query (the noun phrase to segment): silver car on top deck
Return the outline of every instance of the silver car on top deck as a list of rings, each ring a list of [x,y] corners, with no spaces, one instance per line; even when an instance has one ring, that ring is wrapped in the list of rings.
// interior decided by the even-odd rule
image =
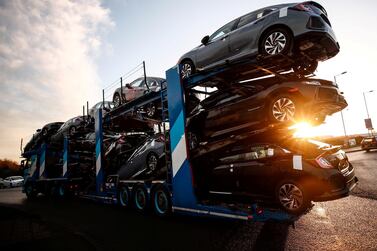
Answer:
[[[319,61],[323,61],[336,55],[339,51],[339,45],[333,31],[325,9],[319,4],[312,1],[307,2],[275,5],[259,9],[233,20],[222,27],[209,36],[205,36],[201,41],[201,45],[183,55],[178,61],[181,65],[181,74],[183,78],[187,77],[199,70],[204,70],[243,59],[254,58],[259,55],[267,55],[288,54],[293,56],[292,68],[296,71],[310,74],[315,71]]]

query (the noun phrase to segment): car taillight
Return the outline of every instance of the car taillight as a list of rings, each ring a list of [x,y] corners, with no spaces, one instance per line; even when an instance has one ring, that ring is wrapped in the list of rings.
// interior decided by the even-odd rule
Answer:
[[[325,169],[334,168],[331,163],[324,158],[323,157],[320,157],[316,158],[316,161],[317,163],[320,167]]]
[[[311,8],[307,5],[303,3],[299,3],[301,4],[298,4],[292,7],[291,8],[295,10],[304,11],[311,11]]]
[[[118,143],[123,144],[126,142],[123,138],[119,138],[118,141]]]

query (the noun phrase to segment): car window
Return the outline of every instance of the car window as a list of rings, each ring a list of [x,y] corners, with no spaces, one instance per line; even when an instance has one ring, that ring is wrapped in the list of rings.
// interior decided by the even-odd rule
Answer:
[[[158,85],[158,82],[156,80],[152,79],[148,79],[147,82],[149,87],[153,87]]]
[[[241,161],[247,161],[251,160],[262,159],[279,156],[285,155],[286,153],[284,150],[279,147],[275,146],[267,145],[259,145],[255,146],[250,146],[245,149],[244,149],[239,152],[237,148],[233,149],[237,151],[237,153],[220,159],[221,162],[225,163],[229,163]]]
[[[233,27],[234,27],[235,23],[237,20],[233,20],[233,21],[229,23],[222,27],[210,36],[209,41],[213,41],[232,31]]]
[[[242,17],[241,17],[239,22],[237,28],[240,28],[256,20],[257,18],[257,14],[255,13],[250,13],[246,15]]]
[[[135,80],[129,85],[133,87],[137,87],[141,86],[142,82],[143,82],[143,78],[140,78]]]

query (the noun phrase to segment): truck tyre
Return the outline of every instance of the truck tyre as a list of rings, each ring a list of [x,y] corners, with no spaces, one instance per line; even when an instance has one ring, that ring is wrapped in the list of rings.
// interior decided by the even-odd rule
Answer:
[[[58,186],[56,192],[57,197],[60,198],[65,198],[66,196],[66,190],[63,184],[62,184]]]
[[[167,188],[161,184],[157,185],[156,185],[152,192],[152,194],[151,199],[152,199],[151,203],[153,206],[153,210],[156,215],[160,217],[166,217],[170,215],[172,211],[171,198],[170,194]]]
[[[31,183],[27,183],[25,186],[25,193],[28,199],[32,199],[36,198],[37,194],[37,192],[36,192],[34,187]]]
[[[135,207],[136,210],[140,212],[146,212],[149,206],[149,201],[148,194],[147,190],[143,184],[138,184],[134,186],[133,191],[133,203]]]
[[[118,196],[118,203],[121,207],[128,208],[130,205],[130,193],[128,188],[124,186],[119,189]]]

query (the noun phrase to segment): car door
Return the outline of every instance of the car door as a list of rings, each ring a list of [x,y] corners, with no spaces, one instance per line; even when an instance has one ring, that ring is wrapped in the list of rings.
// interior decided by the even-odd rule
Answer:
[[[196,67],[199,68],[206,67],[215,64],[220,62],[218,61],[225,60],[229,55],[229,35],[233,30],[238,19],[236,19],[222,27],[210,36],[209,40],[207,44],[203,44],[197,49],[196,58],[197,63]]]
[[[254,55],[258,54],[259,39],[259,35],[265,23],[265,16],[271,12],[276,9],[269,9],[260,10],[253,12],[241,17],[238,23],[236,28],[229,37],[229,44],[230,56],[234,57],[235,59],[243,56],[247,56]]]
[[[237,163],[237,178],[238,186],[237,188],[239,193],[254,197],[274,197],[274,191],[276,182],[279,176],[279,169],[278,158],[280,158],[282,153],[281,149],[275,146],[266,144],[256,144],[245,148],[244,157],[240,159],[241,161]]]

